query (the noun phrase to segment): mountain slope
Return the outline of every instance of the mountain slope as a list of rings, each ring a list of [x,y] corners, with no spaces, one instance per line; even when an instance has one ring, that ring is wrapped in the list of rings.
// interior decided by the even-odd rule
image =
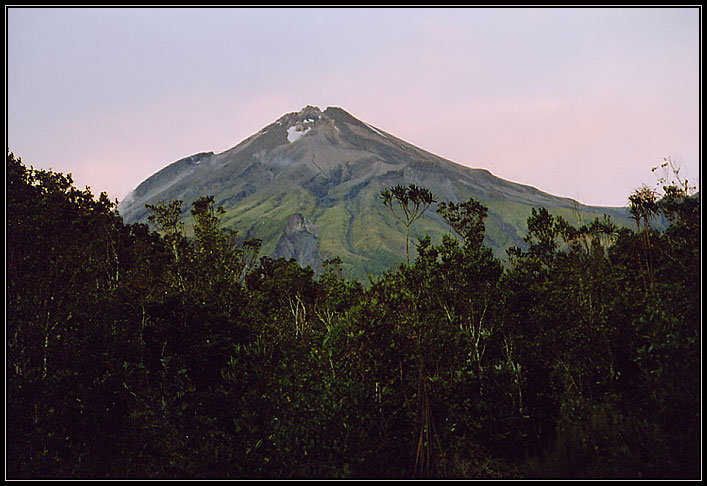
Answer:
[[[207,152],[181,159],[158,172],[139,185],[118,207],[126,222],[145,222],[148,214],[145,203],[184,199],[185,221],[189,222],[188,211],[193,200],[204,195],[214,195],[216,203],[226,210],[222,223],[239,231],[241,235],[263,239],[263,255],[296,257],[299,250],[293,244],[277,247],[293,215],[301,215],[300,228],[308,227],[311,237],[288,239],[307,242],[308,263],[315,269],[322,259],[339,256],[349,277],[363,279],[369,273],[377,274],[405,258],[405,230],[380,201],[380,191],[393,185],[414,183],[432,190],[436,200],[462,202],[472,196],[489,208],[485,243],[501,258],[507,248],[514,245],[523,247],[527,219],[532,207],[546,207],[554,214],[560,214],[571,222],[588,221],[607,213],[619,224],[630,224],[626,209],[584,206],[570,199],[553,196],[529,186],[513,183],[494,176],[486,170],[465,167],[425,151],[355,118],[340,108],[330,107],[323,111],[309,105],[299,112],[287,114],[230,149],[218,154]],[[437,214],[435,204],[411,227],[411,242],[427,233],[437,242],[450,229]],[[314,240],[318,251],[311,251]]]

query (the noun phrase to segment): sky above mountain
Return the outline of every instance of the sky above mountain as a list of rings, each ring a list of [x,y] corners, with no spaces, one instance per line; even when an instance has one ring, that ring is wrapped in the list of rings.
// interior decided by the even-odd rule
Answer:
[[[284,115],[307,106],[339,106],[358,118],[426,150],[465,166],[489,169],[494,175],[593,205],[623,206],[632,190],[644,183],[654,186],[658,178],[650,169],[668,155],[682,166],[682,175],[697,183],[700,169],[700,10],[696,8],[230,8],[6,8],[7,147],[27,164],[72,174],[76,184],[121,200],[142,181],[173,161],[202,151],[222,152]]]

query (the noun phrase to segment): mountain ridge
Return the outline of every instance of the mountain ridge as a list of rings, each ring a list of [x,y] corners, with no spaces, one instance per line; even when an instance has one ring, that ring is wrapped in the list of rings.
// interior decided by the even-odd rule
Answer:
[[[144,181],[118,206],[126,222],[145,222],[148,214],[144,204],[183,199],[185,221],[191,201],[203,195],[214,195],[215,203],[225,208],[224,225],[239,230],[242,234],[263,239],[263,255],[272,255],[292,215],[299,214],[318,228],[318,253],[324,258],[339,256],[352,277],[363,278],[369,273],[377,273],[404,258],[404,231],[380,203],[380,190],[398,184],[415,184],[429,188],[437,201],[463,202],[472,196],[488,207],[486,242],[500,258],[510,246],[524,246],[525,223],[532,207],[544,207],[571,220],[587,221],[607,213],[619,224],[629,224],[627,209],[583,205],[569,198],[550,195],[534,187],[501,179],[486,169],[467,167],[429,152],[356,118],[341,108],[329,106],[324,111],[310,104],[298,112],[289,112],[222,153],[204,152],[177,160]],[[413,228],[413,238],[428,233],[438,238],[449,229],[432,207]]]

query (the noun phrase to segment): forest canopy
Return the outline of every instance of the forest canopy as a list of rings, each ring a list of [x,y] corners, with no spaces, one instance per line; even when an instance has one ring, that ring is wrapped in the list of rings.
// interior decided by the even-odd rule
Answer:
[[[701,215],[699,194],[691,195],[687,184],[667,182],[661,192],[639,189],[629,198],[637,228],[619,228],[608,217],[577,227],[539,207],[528,218],[527,247],[510,249],[504,263],[483,245],[485,207],[476,200],[437,202],[425,188],[393,188],[381,197],[392,211],[409,202],[419,204],[406,216],[408,230],[421,210],[437,211],[451,228],[437,245],[428,237],[417,240],[417,256],[364,283],[344,279],[339,258],[327,259],[321,276],[293,261],[260,256],[260,240],[241,238],[236,230],[223,228],[213,198],[206,195],[185,209],[181,200],[150,206],[150,224],[125,224],[107,194],[75,189],[70,175],[30,168],[8,151],[6,173],[6,477],[21,478],[701,478]],[[178,216],[188,210],[194,223],[194,237],[186,238]],[[658,231],[651,222],[664,216],[668,229]]]

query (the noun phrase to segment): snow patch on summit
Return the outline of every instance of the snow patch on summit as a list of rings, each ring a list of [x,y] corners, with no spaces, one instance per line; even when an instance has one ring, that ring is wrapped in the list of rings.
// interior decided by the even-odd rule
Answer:
[[[310,127],[304,128],[300,126],[293,126],[287,129],[287,134],[288,132],[287,138],[290,143],[294,143],[307,133],[310,129]]]
[[[288,135],[287,136],[289,142],[294,143],[307,133],[311,128],[311,126],[307,126],[315,122],[317,120],[310,118],[306,118],[301,124],[297,124],[290,127],[287,130]]]

